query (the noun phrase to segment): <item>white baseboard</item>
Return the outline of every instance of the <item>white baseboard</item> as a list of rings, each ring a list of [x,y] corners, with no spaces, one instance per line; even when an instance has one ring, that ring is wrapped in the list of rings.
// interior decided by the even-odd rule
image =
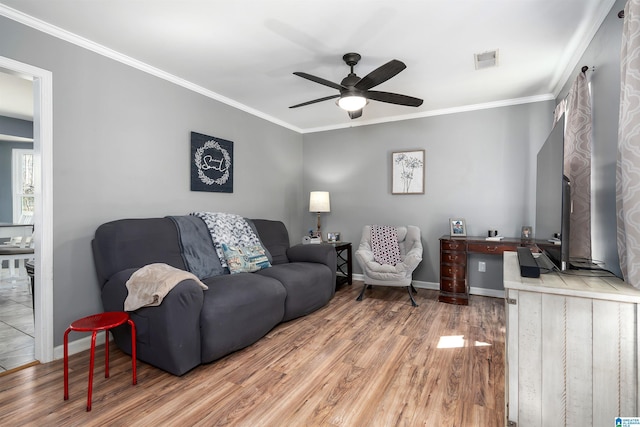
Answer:
[[[439,290],[440,288],[440,284],[434,282],[416,281],[415,280],[412,282],[414,286],[415,287],[419,289]]]
[[[91,348],[91,334],[74,341],[69,341],[69,355],[71,355],[87,350]],[[62,359],[64,356],[64,347],[65,346],[62,345],[54,347],[54,360],[58,359]],[[96,337],[96,346],[104,344],[105,337],[104,336],[105,332],[99,332]],[[111,335],[109,335],[110,341],[113,339]]]
[[[470,287],[470,294],[474,295],[485,296],[500,298],[504,298],[504,290],[491,289],[487,288],[474,287]]]
[[[472,295],[486,296],[500,298],[504,298],[504,290],[499,290],[486,288],[476,287],[470,287],[469,293]],[[440,284],[435,282],[430,282],[413,280],[413,284],[415,288],[421,289],[440,290]],[[358,280],[363,281],[365,277],[361,274],[353,274],[353,280]]]
[[[439,283],[430,282],[418,281],[415,280],[412,282],[415,288],[424,289],[438,290],[439,288]],[[352,276],[353,280],[365,281],[364,280],[364,276],[361,274],[353,274]]]

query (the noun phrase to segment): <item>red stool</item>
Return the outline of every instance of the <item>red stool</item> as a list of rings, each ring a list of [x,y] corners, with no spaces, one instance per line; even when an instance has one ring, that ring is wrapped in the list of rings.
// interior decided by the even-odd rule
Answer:
[[[99,331],[105,331],[105,378],[109,378],[109,336],[108,331],[127,322],[131,328],[131,334],[133,385],[137,384],[136,363],[136,332],[135,325],[126,312],[106,312],[85,317],[81,319],[74,321],[64,333],[64,400],[68,400],[69,396],[68,387],[68,336],[71,331],[86,332],[92,332],[89,380],[88,388],[87,411],[91,411],[93,378],[96,337]]]

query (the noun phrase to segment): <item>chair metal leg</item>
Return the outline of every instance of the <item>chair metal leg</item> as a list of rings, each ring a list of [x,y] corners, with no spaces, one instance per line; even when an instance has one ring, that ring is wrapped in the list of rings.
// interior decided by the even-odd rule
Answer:
[[[407,288],[411,302],[414,307],[417,307],[418,305],[415,301],[413,297],[412,292],[411,290],[412,286],[408,286]]]
[[[356,300],[358,301],[362,301],[365,291],[366,290],[368,285],[366,284],[365,283],[361,292],[357,298]]]
[[[416,289],[413,285],[411,282],[410,287],[414,294],[417,294],[417,290]]]

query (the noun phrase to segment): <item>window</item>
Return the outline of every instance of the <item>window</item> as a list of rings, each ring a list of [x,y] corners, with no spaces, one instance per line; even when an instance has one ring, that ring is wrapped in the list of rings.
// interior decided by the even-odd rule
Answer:
[[[12,149],[12,176],[13,198],[13,223],[33,223],[34,205],[34,182],[33,153],[33,149]]]

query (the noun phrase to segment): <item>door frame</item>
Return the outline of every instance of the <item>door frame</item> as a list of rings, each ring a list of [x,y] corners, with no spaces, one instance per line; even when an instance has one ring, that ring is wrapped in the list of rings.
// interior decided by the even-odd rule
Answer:
[[[33,81],[34,113],[33,122],[34,132],[34,175],[35,208],[34,219],[35,269],[34,313],[35,317],[35,359],[43,363],[52,362],[54,355],[53,326],[53,138],[53,105],[52,72],[0,56],[0,71]]]

